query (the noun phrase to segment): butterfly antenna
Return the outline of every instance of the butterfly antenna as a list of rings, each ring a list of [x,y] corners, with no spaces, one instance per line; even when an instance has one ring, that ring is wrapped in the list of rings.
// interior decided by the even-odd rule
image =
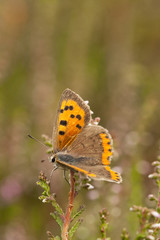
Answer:
[[[34,140],[42,145],[46,147],[46,145],[42,142],[29,134],[28,133],[28,137]]]

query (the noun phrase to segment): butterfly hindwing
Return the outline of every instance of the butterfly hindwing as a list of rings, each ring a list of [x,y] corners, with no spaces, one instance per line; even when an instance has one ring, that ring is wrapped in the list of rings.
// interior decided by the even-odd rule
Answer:
[[[109,165],[113,151],[112,144],[112,140],[107,130],[100,126],[92,125],[87,125],[83,130],[78,136],[74,142],[68,147],[65,153],[61,152],[57,154],[57,162],[67,167],[75,169],[77,171],[82,172],[89,176],[98,180],[103,180],[117,182],[117,183],[121,182],[121,178],[118,173],[110,169]]]
[[[53,132],[53,147],[55,152],[57,152],[63,149],[63,150],[75,140],[78,134],[80,134],[84,127],[85,126],[89,123],[90,119],[90,109],[88,105],[84,102],[80,96],[69,89],[65,89],[63,93],[60,100],[57,113],[56,120]]]
[[[82,157],[77,157],[77,158],[70,155],[59,152],[56,156],[57,160],[56,158],[57,163],[61,165],[62,167],[66,167],[85,174],[92,178],[96,180],[102,180],[119,183],[122,181],[120,174],[118,172],[111,170],[112,169],[108,166],[102,165],[91,165],[85,164],[86,160],[88,162],[89,159],[87,157],[81,158]],[[90,160],[93,160],[91,157]]]
[[[109,165],[113,154],[112,139],[110,135],[107,130],[100,126],[94,125],[88,125],[79,135],[75,141],[67,148],[67,153],[68,153],[75,156],[81,156],[81,155],[85,156],[89,158],[91,155],[94,160],[92,164],[94,165],[99,164]]]

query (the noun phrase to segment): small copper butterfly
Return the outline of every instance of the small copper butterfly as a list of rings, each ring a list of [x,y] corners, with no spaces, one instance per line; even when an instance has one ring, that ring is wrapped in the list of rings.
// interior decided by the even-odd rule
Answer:
[[[121,177],[119,173],[111,170],[110,166],[111,158],[113,153],[112,146],[112,139],[110,135],[107,130],[102,127],[98,125],[94,124],[91,118],[91,112],[90,108],[86,102],[77,94],[69,89],[65,89],[60,99],[53,132],[53,146],[54,154],[50,160],[55,163],[57,167],[61,166],[61,167],[75,170],[85,174],[90,177],[96,180],[102,180],[119,183],[122,181]]]

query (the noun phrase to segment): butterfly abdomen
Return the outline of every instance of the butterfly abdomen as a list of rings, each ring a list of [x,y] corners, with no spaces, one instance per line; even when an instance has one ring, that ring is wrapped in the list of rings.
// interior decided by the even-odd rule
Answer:
[[[67,154],[60,152],[56,154],[56,156],[57,162],[61,162],[66,163],[73,164],[73,165],[77,162],[81,163],[82,162],[87,158],[85,157],[74,157],[68,154]]]

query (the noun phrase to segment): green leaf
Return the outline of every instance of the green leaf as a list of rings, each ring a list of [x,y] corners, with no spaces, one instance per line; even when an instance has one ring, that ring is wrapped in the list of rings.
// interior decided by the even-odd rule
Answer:
[[[56,240],[61,240],[59,236],[57,236],[53,239]]]
[[[136,238],[136,240],[142,240],[146,239],[146,236],[143,234],[138,234]]]
[[[121,240],[129,240],[129,235],[126,229],[124,227],[123,231],[122,229]]]
[[[71,223],[76,217],[80,216],[85,209],[84,205],[83,207],[82,205],[77,212],[72,214],[74,215],[71,217]]]
[[[83,220],[82,219],[78,219],[69,231],[68,235],[68,239],[71,240],[73,236],[73,235],[78,228],[82,222]]]
[[[41,187],[46,191],[42,193],[44,195],[45,194],[49,195],[50,193],[50,189],[49,185],[45,182],[40,180],[41,181],[37,181],[37,185],[39,185]]]
[[[52,200],[52,205],[56,210],[59,214],[60,215],[64,215],[64,214],[62,209],[56,201],[54,197]]]
[[[52,140],[47,136],[43,134],[42,137],[42,139],[45,145],[51,148],[53,147],[52,144]]]
[[[53,154],[53,148],[49,148],[46,152],[48,153],[46,154]]]
[[[50,214],[55,220],[58,224],[60,227],[62,231],[63,228],[63,222],[61,218],[58,214],[57,212],[53,212],[55,213],[50,213]]]

